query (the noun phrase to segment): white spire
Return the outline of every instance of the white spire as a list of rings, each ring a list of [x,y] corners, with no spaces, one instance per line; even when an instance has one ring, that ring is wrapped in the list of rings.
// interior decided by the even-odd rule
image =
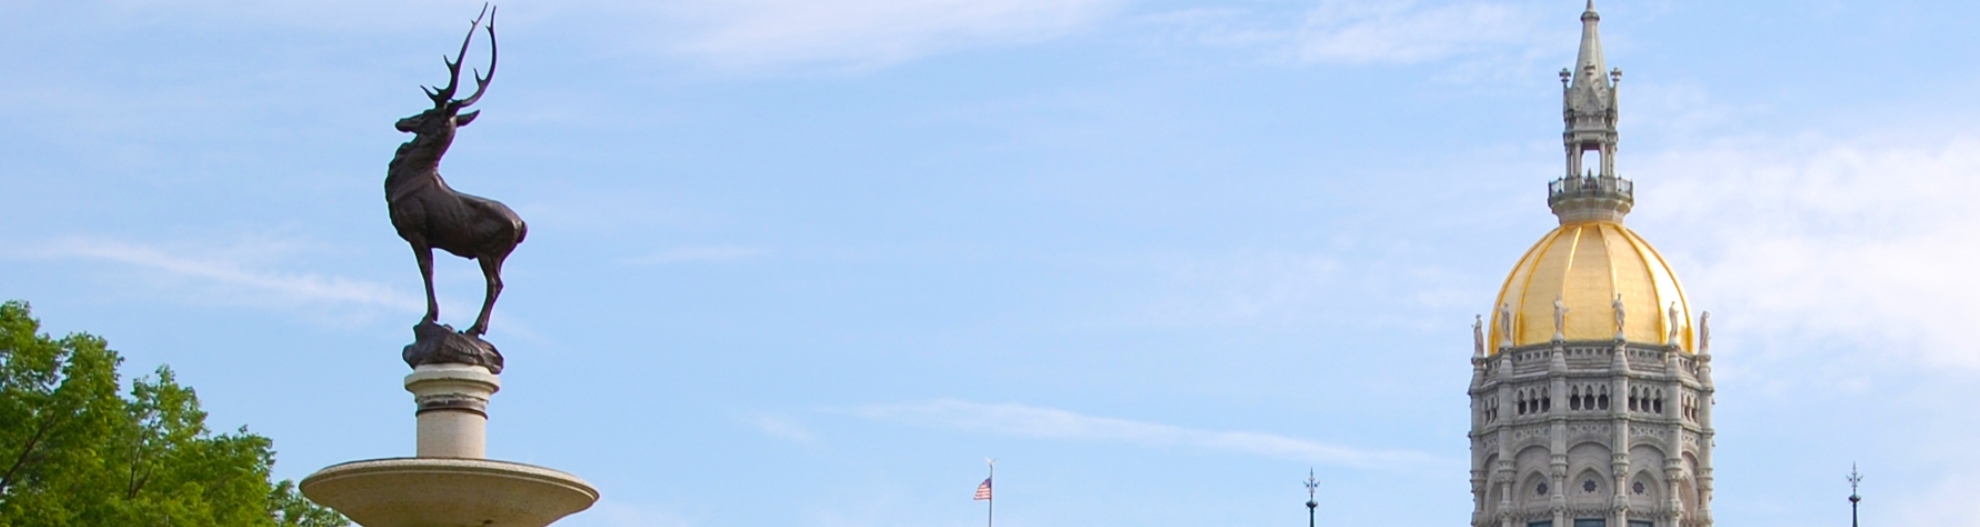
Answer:
[[[1588,0],[1586,9],[1581,17],[1583,25],[1579,51],[1573,73],[1573,85],[1578,87],[1591,83],[1598,86],[1605,86],[1609,83],[1606,75],[1607,69],[1601,46],[1598,25],[1601,18],[1595,9],[1593,0]]]

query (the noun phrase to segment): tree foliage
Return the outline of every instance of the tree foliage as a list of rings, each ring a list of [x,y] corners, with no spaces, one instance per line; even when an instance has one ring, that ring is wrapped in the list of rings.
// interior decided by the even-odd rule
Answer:
[[[275,459],[272,441],[241,428],[231,433],[211,433],[193,389],[179,384],[167,366],[132,382],[128,395],[121,395],[118,368],[122,360],[101,338],[79,333],[56,339],[39,332],[39,325],[24,302],[0,303],[0,527],[23,526],[69,527],[102,526],[324,527],[349,525],[341,515],[303,499],[291,481],[270,482],[270,469]]]

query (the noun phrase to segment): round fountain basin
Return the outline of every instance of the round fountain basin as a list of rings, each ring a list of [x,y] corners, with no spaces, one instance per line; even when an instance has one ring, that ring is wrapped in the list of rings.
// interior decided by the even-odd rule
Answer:
[[[363,527],[544,527],[568,515],[589,508],[600,496],[594,487],[574,475],[543,467],[494,460],[459,458],[391,458],[349,462],[327,467],[305,478],[298,486],[306,497],[343,514]]]

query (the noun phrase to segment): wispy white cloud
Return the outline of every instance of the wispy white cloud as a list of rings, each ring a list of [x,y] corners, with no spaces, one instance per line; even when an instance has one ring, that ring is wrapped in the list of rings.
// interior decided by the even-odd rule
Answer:
[[[1655,184],[1639,184],[1642,219],[1685,232],[1693,251],[1676,255],[1699,263],[1683,277],[1725,330],[1715,333],[1795,344],[1768,348],[1770,353],[1792,354],[1814,342],[1838,341],[1918,364],[1980,368],[1980,340],[1971,339],[1973,322],[1980,319],[1980,210],[1970,205],[1980,189],[1980,138],[1882,141],[1874,138],[1842,140],[1813,137],[1751,137],[1654,154],[1638,172]]]
[[[1085,415],[1065,410],[1013,404],[987,404],[953,400],[937,400],[917,404],[869,406],[852,410],[853,414],[869,419],[1035,438],[1120,442],[1152,447],[1179,447],[1207,449],[1316,463],[1366,468],[1429,461],[1431,456],[1418,452],[1366,450],[1260,432],[1202,430],[1163,424]]]
[[[1297,35],[1298,56],[1309,61],[1353,63],[1411,63],[1431,61],[1462,55],[1524,48],[1536,43],[1537,15],[1519,6],[1487,2],[1464,2],[1420,7],[1410,0],[1326,0],[1308,14]]]
[[[1041,41],[1075,31],[1117,11],[1126,0],[843,0],[824,2],[805,0],[734,0],[721,2],[674,2],[660,11],[688,28],[690,36],[677,50],[720,64],[734,66],[816,62],[838,63],[858,67],[886,65],[952,49]]]
[[[802,424],[788,417],[766,414],[757,414],[745,419],[745,423],[770,436],[806,445],[816,443],[816,435]]]
[[[636,265],[657,265],[683,263],[700,263],[734,261],[763,255],[770,252],[764,249],[734,246],[707,246],[705,247],[684,247],[671,249],[644,256],[628,259],[626,263]]]
[[[253,269],[239,257],[238,251],[216,251],[176,250],[112,240],[89,238],[70,238],[44,244],[18,252],[20,256],[41,259],[98,261],[126,265],[140,269],[225,287],[223,294],[247,301],[293,303],[328,303],[380,308],[404,312],[420,312],[423,308],[423,299],[381,284],[348,278],[307,273],[289,273]]]

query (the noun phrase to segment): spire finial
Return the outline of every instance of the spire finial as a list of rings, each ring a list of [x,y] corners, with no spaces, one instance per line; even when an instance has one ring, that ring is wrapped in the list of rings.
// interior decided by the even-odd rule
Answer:
[[[1572,80],[1575,86],[1590,85],[1606,85],[1604,76],[1608,70],[1601,45],[1598,26],[1600,18],[1594,9],[1593,0],[1589,0],[1587,10],[1580,17],[1584,24]]]
[[[1858,493],[1858,485],[1862,479],[1857,470],[1856,464],[1852,462],[1852,472],[1846,479],[1851,483],[1852,492],[1848,499],[1852,507],[1852,527],[1857,527],[1858,523],[1857,516],[1857,507],[1861,499]]]
[[[1304,483],[1309,491],[1309,499],[1305,504],[1309,509],[1309,527],[1316,527],[1315,518],[1315,512],[1317,509],[1316,492],[1319,482],[1315,476],[1313,471],[1310,467],[1308,480]]]
[[[1850,474],[1846,479],[1851,484],[1852,492],[1850,499],[1852,503],[1860,501],[1858,494],[1858,488],[1859,484],[1863,479],[1857,469],[1857,465],[1852,462],[1852,470]]]

